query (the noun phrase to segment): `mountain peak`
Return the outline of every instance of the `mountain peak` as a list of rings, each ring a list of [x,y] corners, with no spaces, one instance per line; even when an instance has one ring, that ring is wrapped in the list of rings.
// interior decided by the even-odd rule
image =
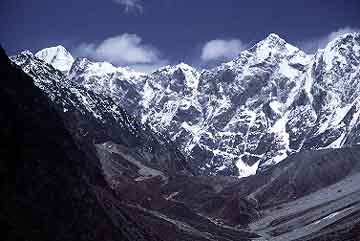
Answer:
[[[67,72],[70,70],[72,63],[73,65],[74,60],[73,56],[61,45],[58,45],[58,46],[46,48],[39,51],[35,54],[36,57],[43,60],[49,64],[50,64],[55,68],[63,72]]]
[[[271,54],[278,53],[282,55],[292,55],[299,50],[298,48],[288,43],[277,34],[275,33],[270,33],[266,38],[255,45],[251,50],[256,51],[258,58],[263,60],[270,56]]]
[[[25,50],[21,52],[20,55],[33,56],[35,55],[30,51],[28,50]]]
[[[258,44],[265,45],[263,44],[272,45],[282,45],[287,43],[286,41],[277,34],[275,33],[270,33],[266,38],[258,43]]]
[[[94,78],[98,80],[103,79],[103,80],[111,78],[134,79],[144,76],[144,73],[138,72],[128,67],[117,67],[108,62],[103,61],[99,62],[92,61],[86,58],[79,57],[75,59],[75,60],[69,72],[68,78],[71,79],[78,75],[87,80]],[[101,85],[102,80],[97,84]]]
[[[194,68],[187,64],[183,62],[180,63],[174,66],[178,68],[185,69],[185,70],[188,69],[194,69]]]
[[[336,38],[327,45],[324,49],[319,52],[322,53],[322,58],[326,65],[326,70],[330,70],[335,66],[340,66],[341,68],[345,68],[345,66],[353,66],[356,68],[359,59],[360,51],[360,33],[346,33]]]
[[[157,71],[163,72],[163,71],[171,73],[173,73],[178,70],[185,71],[192,71],[197,72],[197,70],[193,67],[183,62],[178,63],[180,64],[172,65],[167,65],[163,67],[162,67]]]
[[[284,40],[276,33],[270,33],[266,38],[266,39],[275,40],[281,40],[286,41]]]
[[[349,32],[351,33],[346,33],[339,36],[330,42],[327,46],[328,47],[332,48],[336,46],[340,46],[352,44],[350,45],[360,45],[360,32]]]

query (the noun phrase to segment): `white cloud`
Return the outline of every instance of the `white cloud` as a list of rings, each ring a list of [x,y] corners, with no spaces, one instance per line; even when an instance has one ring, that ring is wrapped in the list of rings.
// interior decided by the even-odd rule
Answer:
[[[114,2],[123,6],[124,6],[124,8],[125,12],[129,13],[130,12],[137,12],[141,13],[143,12],[143,8],[141,0],[113,0]]]
[[[92,58],[98,60],[102,60],[110,62],[117,65],[128,66],[133,67],[139,69],[146,69],[150,71],[152,67],[159,66],[167,64],[167,60],[161,58],[160,51],[154,47],[150,45],[144,44],[142,40],[138,35],[134,34],[124,33],[124,34],[108,38],[104,40],[99,44],[91,43],[84,43],[80,44],[76,51],[79,55]]]
[[[322,49],[326,47],[327,44],[336,38],[347,33],[356,32],[360,32],[360,29],[356,28],[346,27],[344,27],[330,33],[328,35],[317,38],[307,40],[299,43],[300,48],[309,53],[315,53],[318,49]]]
[[[217,40],[212,40],[208,42],[203,46],[202,50],[201,59],[204,61],[219,60],[223,60],[230,59],[235,57],[244,49],[244,45],[243,44],[240,40],[236,39],[225,40],[219,39],[215,39]]]
[[[142,43],[142,40],[138,35],[125,33],[124,34],[108,38],[103,41],[98,45],[92,44],[81,44],[80,48],[82,52],[93,57],[104,59],[115,63],[124,64],[145,63],[149,63],[157,61],[159,53],[157,49]]]

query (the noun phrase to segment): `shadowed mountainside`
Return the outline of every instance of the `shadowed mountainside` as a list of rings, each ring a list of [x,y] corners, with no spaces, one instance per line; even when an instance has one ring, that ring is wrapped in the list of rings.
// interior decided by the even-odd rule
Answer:
[[[77,147],[71,136],[65,128],[61,119],[41,91],[33,85],[32,79],[10,62],[4,51],[0,48],[0,74],[1,78],[0,97],[0,130],[2,142],[0,153],[2,158],[0,169],[0,177],[2,185],[2,194],[0,210],[0,219],[1,225],[6,232],[2,236],[2,240],[130,240],[160,240],[145,227],[140,227],[115,198],[103,178],[99,164],[94,162],[87,162],[85,156]]]

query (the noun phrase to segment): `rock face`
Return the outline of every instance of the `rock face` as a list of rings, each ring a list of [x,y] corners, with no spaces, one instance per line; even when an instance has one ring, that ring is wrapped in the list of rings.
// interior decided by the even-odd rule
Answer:
[[[96,93],[109,96],[138,120],[151,126],[153,130],[166,136],[175,142],[185,156],[189,159],[189,163],[195,172],[203,175],[248,176],[282,161],[291,154],[303,150],[340,147],[358,143],[359,117],[359,90],[360,33],[345,34],[329,43],[324,50],[320,50],[314,55],[307,55],[275,34],[271,34],[265,39],[251,48],[240,53],[238,57],[213,69],[199,71],[183,63],[173,66],[166,66],[148,75],[137,73],[126,68],[117,68],[107,63],[93,63],[86,59],[78,58],[63,79],[72,81],[92,90]],[[14,63],[18,63],[18,56],[13,58]]]
[[[125,172],[122,174],[131,176],[134,178],[147,178],[159,175],[163,177],[167,177],[176,173],[187,172],[190,170],[187,166],[186,160],[180,152],[174,146],[169,139],[159,134],[155,134],[147,125],[140,124],[129,115],[121,108],[108,96],[93,92],[91,89],[70,80],[64,79],[64,75],[42,60],[35,57],[30,53],[24,52],[13,59],[23,70],[34,78],[36,86],[40,88],[49,98],[52,102],[52,104],[58,111],[65,122],[66,126],[77,142],[78,146],[87,154],[89,159],[94,159],[94,157],[107,157],[107,153],[112,153],[121,148],[122,157],[133,164],[129,167],[125,167],[119,168],[118,172]],[[144,173],[142,164],[149,167],[148,171]],[[151,168],[158,170],[150,172]],[[134,163],[133,159],[138,161]],[[105,169],[106,172],[111,170]],[[104,167],[108,166],[104,163]]]

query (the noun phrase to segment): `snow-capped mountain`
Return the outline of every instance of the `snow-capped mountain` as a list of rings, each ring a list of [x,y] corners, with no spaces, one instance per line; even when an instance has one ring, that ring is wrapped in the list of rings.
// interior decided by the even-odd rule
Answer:
[[[41,59],[55,67],[57,69],[65,73],[67,73],[70,69],[74,61],[74,60],[73,56],[62,46],[61,45],[54,47],[46,48],[37,52],[35,55],[37,58]]]
[[[320,50],[314,55],[308,55],[275,34],[271,34],[265,39],[249,49],[239,53],[238,57],[213,69],[200,71],[185,64],[164,67],[148,75],[137,73],[127,68],[118,68],[106,63],[95,63],[83,58],[76,59],[64,79],[75,82],[100,94],[109,96],[132,115],[151,126],[154,130],[170,137],[188,157],[190,165],[198,174],[247,176],[281,161],[292,153],[302,150],[326,148],[335,148],[358,143],[360,127],[359,123],[360,53],[360,33],[344,34],[330,43],[324,50]],[[45,78],[33,76],[45,82]]]
[[[105,239],[116,240],[169,240],[173,241],[192,240],[204,241],[215,240],[360,240],[359,212],[360,146],[355,146],[337,149],[302,151],[257,174],[246,178],[195,176],[187,172],[183,160],[172,143],[154,133],[144,125],[139,125],[105,93],[95,93],[87,87],[66,78],[64,74],[29,52],[24,52],[11,58],[21,67],[12,64],[0,47],[1,109],[4,113],[0,127],[7,142],[2,150],[3,164],[1,168],[6,193],[0,208],[7,218],[2,221],[5,227],[16,227],[16,231],[4,231],[8,237],[32,237],[36,240],[51,240],[58,237],[73,240],[101,240]],[[192,82],[195,73],[189,66],[182,65],[164,68],[158,74],[172,75],[176,72],[194,75],[186,79],[180,78],[188,88],[175,98],[182,100],[189,96],[197,97],[199,90]],[[307,99],[311,94],[311,106],[319,99],[311,87]],[[349,52],[340,47],[345,55],[352,54],[353,48],[347,44]],[[356,127],[345,136],[357,137]],[[342,64],[337,61],[341,56],[329,61],[335,65]],[[286,111],[279,109],[279,115],[285,116],[281,113],[293,110],[290,106]],[[333,50],[337,51],[339,45],[335,43]],[[79,222],[73,223],[74,214]],[[178,87],[174,82],[169,88]],[[299,106],[308,104],[304,103],[295,103]],[[353,101],[350,93],[348,101]],[[315,81],[309,86],[315,86]]]
[[[130,68],[116,67],[109,63],[105,62],[93,62],[85,58],[77,58],[71,68],[67,76],[67,80],[80,84],[100,94],[111,95],[115,101],[128,109],[132,109],[129,107],[136,107],[141,98],[140,94],[141,90],[137,83],[147,76],[146,75],[132,70]]]
[[[107,95],[96,93],[86,86],[67,79],[65,74],[55,68],[51,65],[33,55],[30,51],[26,51],[10,58],[11,60],[21,67],[25,73],[29,74],[34,80],[35,85],[43,91],[51,101],[53,106],[57,109],[67,128],[77,142],[79,148],[89,155],[89,159],[99,158],[106,174],[112,183],[113,173],[119,173],[132,179],[141,180],[151,177],[159,176],[163,179],[174,173],[188,172],[189,168],[187,167],[186,160],[176,148],[171,143],[169,139],[159,133],[155,133],[146,125],[141,125]],[[109,167],[113,159],[121,163],[116,164],[116,167]],[[107,68],[111,65],[106,63],[95,64],[96,65]]]

